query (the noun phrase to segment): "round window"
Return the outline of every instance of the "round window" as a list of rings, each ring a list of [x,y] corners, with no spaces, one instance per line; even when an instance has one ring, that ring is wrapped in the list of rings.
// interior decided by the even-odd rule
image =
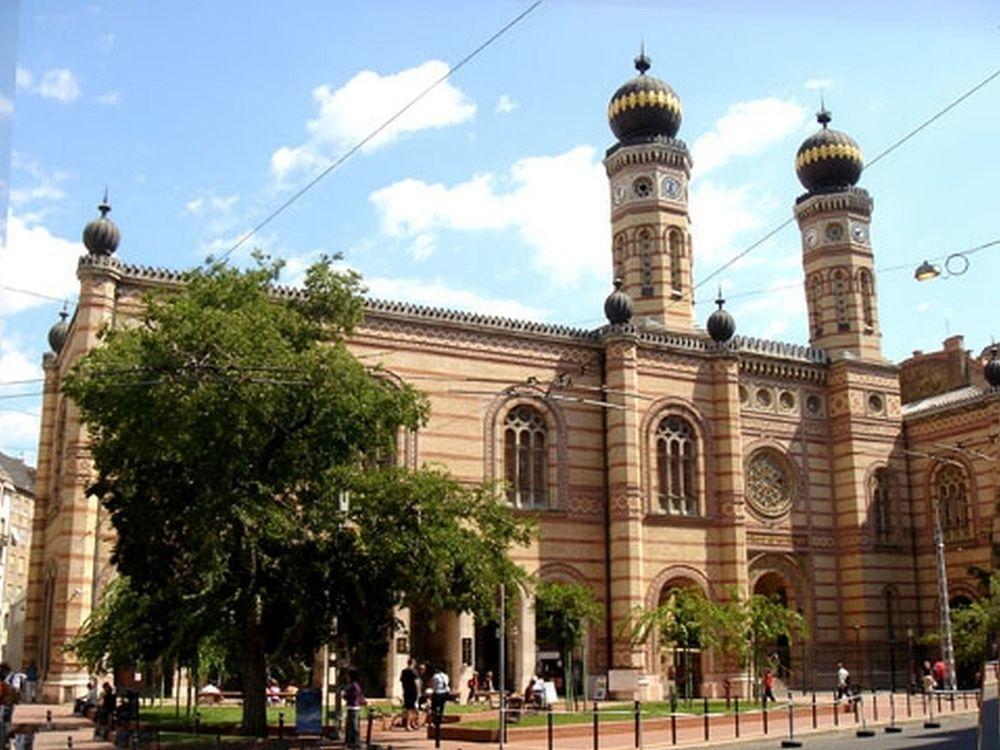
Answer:
[[[653,192],[653,181],[648,177],[643,176],[636,178],[633,182],[633,191],[636,197],[641,198],[645,198],[651,196]]]
[[[751,510],[762,516],[771,518],[783,516],[790,510],[795,491],[795,477],[785,458],[774,450],[764,449],[754,453],[747,462],[745,478],[745,495]]]

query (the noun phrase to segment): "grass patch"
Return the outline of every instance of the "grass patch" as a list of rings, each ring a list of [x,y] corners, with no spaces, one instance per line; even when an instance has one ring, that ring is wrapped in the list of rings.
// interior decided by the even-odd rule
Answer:
[[[140,720],[142,724],[158,725],[185,726],[193,728],[195,720],[195,708],[188,715],[182,707],[178,715],[175,705],[165,704],[161,706],[143,706],[140,710]],[[208,732],[214,729],[239,727],[242,719],[242,706],[235,705],[225,706],[201,706],[197,708],[200,719],[200,725],[203,731]],[[280,714],[284,714],[285,726],[295,726],[295,706],[275,707],[267,707],[267,720],[269,725],[278,726]]]

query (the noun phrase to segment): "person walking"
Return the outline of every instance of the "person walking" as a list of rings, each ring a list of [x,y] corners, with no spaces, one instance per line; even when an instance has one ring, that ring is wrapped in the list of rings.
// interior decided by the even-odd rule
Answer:
[[[415,667],[415,660],[410,658],[399,676],[403,692],[403,703],[402,726],[407,731],[418,729],[419,724],[417,702],[420,678]]]
[[[346,705],[345,748],[360,748],[360,717],[361,707],[367,704],[360,681],[360,674],[357,669],[349,669],[348,674],[349,683],[344,690],[344,698]]]
[[[770,668],[764,670],[763,679],[763,701],[766,706],[766,701],[777,702],[773,692],[774,676]]]
[[[37,700],[37,691],[39,676],[38,668],[36,662],[32,659],[25,670],[25,693],[24,698],[25,702],[35,703]]]
[[[850,674],[842,662],[837,662],[837,668],[836,678],[837,680],[836,697],[839,701],[850,697]]]
[[[451,690],[449,677],[442,667],[437,666],[431,679],[431,686],[432,690],[431,703],[432,719],[436,728],[440,726],[443,720],[444,708],[446,703],[451,697]]]

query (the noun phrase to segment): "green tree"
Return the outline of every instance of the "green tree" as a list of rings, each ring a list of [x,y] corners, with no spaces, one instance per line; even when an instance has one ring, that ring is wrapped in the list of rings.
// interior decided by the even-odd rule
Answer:
[[[991,574],[982,581],[983,595],[967,606],[952,608],[953,640],[956,661],[982,663],[988,656],[990,642],[1000,634],[1000,570]]]
[[[278,293],[274,287],[281,265],[259,256],[258,267],[243,272],[218,263],[188,273],[181,288],[148,296],[140,320],[103,331],[103,344],[80,359],[64,387],[89,429],[97,480],[89,491],[103,502],[117,535],[112,559],[124,577],[121,594],[148,607],[157,627],[129,629],[143,653],[168,653],[182,637],[189,644],[221,643],[241,666],[244,732],[260,735],[266,731],[265,688],[268,662],[308,659],[333,637],[334,621],[356,649],[376,656],[394,627],[392,607],[418,600],[426,606],[470,610],[489,608],[497,582],[514,582],[521,574],[506,556],[512,545],[528,543],[532,532],[490,487],[469,489],[440,471],[373,468],[373,457],[393,454],[398,433],[422,426],[428,414],[427,401],[409,386],[396,387],[371,372],[344,345],[363,313],[359,276],[335,271],[328,258],[308,269],[302,294]],[[129,621],[117,606],[111,621],[93,621],[87,633],[110,632]],[[112,658],[132,658],[130,653],[112,652]]]
[[[602,612],[591,588],[578,582],[542,581],[537,584],[535,591],[536,633],[544,633],[550,643],[558,648],[563,657],[565,694],[568,703],[573,701],[573,669],[572,655],[574,650],[582,645],[588,624],[599,622]]]

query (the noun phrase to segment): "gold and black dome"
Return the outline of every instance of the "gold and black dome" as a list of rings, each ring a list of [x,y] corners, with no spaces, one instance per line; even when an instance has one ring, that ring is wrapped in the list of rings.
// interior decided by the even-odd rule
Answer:
[[[646,75],[652,63],[643,50],[634,62],[639,74],[619,87],[611,99],[608,109],[609,123],[612,131],[620,143],[647,140],[658,137],[674,138],[678,133],[682,118],[681,104],[678,96],[668,84],[657,78]]]
[[[822,126],[819,131],[805,140],[797,152],[795,163],[797,176],[804,187],[811,192],[825,192],[849,188],[856,184],[863,170],[863,159],[861,151],[856,141],[846,134],[828,127],[832,115],[824,107],[817,114],[817,120]]]

